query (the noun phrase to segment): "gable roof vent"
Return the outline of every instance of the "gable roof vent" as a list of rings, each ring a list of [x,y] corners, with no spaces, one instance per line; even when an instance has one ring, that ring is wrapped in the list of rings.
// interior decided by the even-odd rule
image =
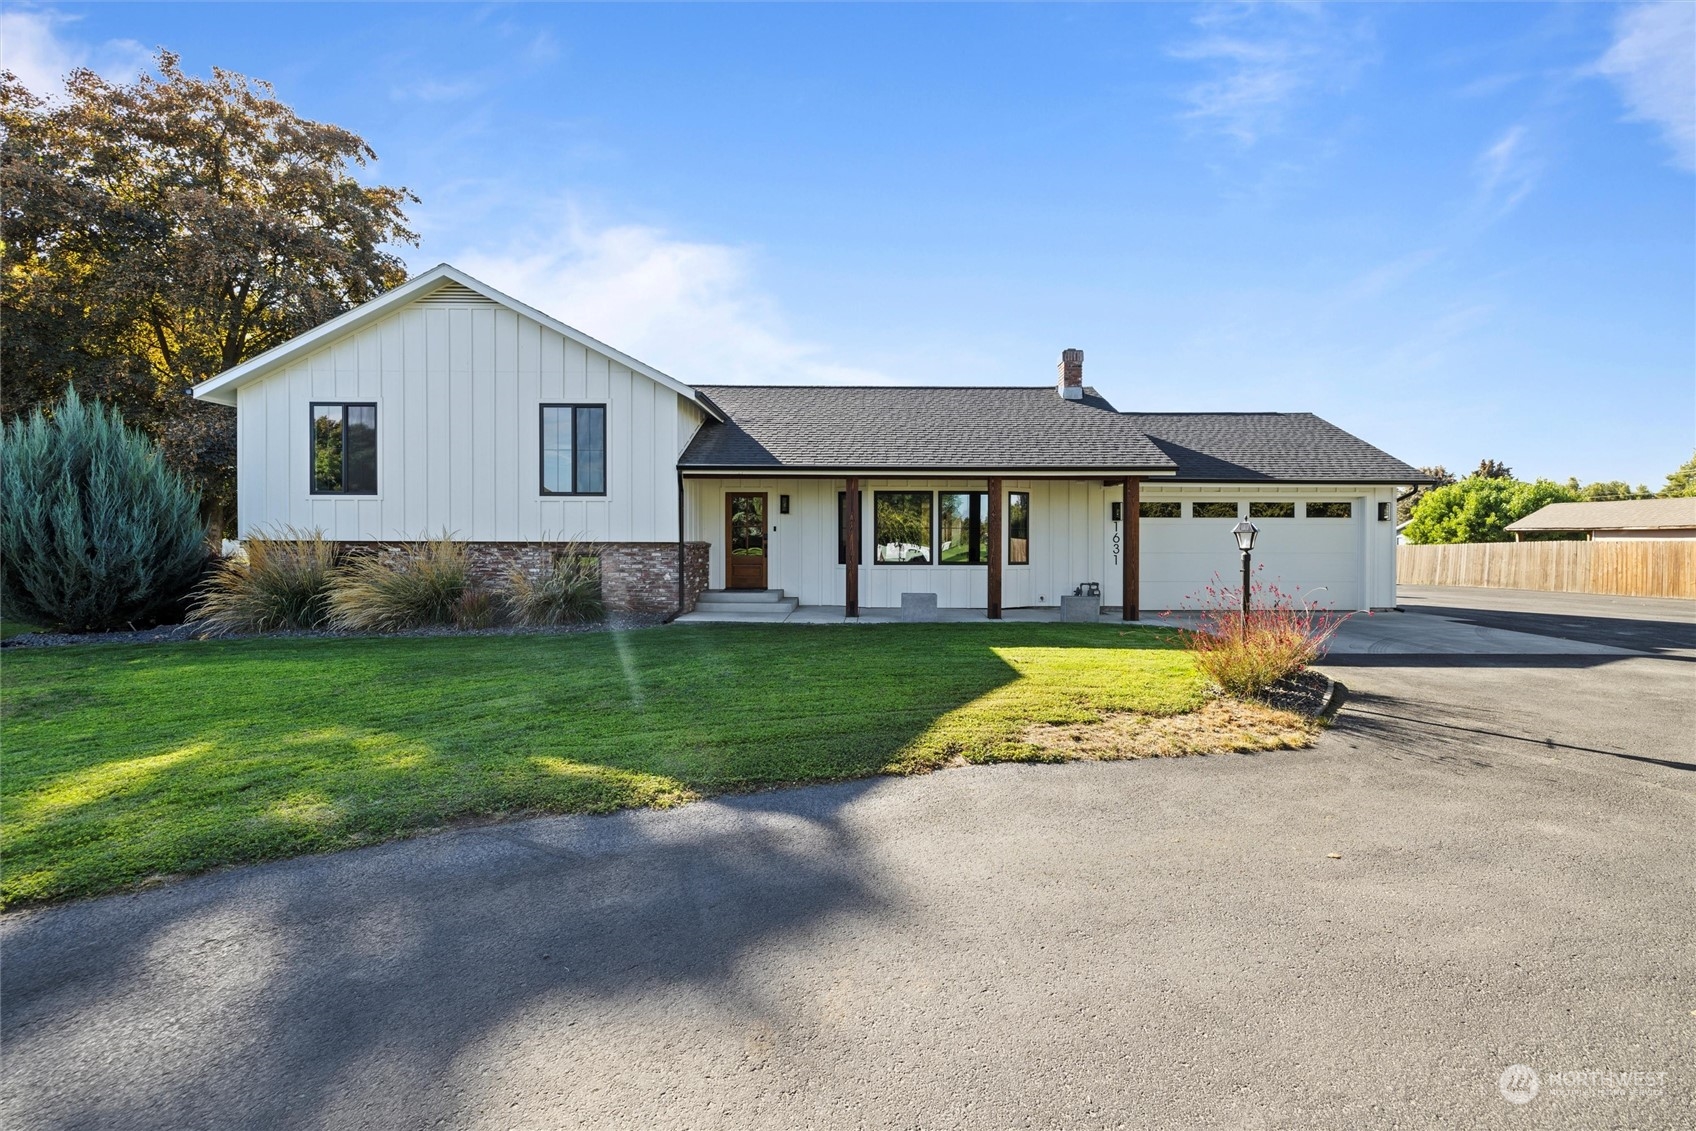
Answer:
[[[470,288],[456,282],[449,281],[427,294],[415,300],[418,304],[433,305],[495,305],[492,301]]]

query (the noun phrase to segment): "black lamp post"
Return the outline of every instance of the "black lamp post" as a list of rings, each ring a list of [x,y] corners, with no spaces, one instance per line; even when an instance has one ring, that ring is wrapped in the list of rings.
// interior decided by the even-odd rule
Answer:
[[[1232,533],[1241,552],[1242,558],[1242,598],[1243,630],[1246,634],[1250,603],[1251,553],[1258,528],[1248,519],[1244,518],[1233,528]]]

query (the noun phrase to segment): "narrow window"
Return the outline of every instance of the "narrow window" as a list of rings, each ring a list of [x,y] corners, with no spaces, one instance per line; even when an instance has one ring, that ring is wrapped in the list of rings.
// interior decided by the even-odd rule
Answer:
[[[543,404],[540,408],[541,493],[545,495],[604,495],[606,491],[606,410],[604,405],[559,405]]]
[[[937,535],[940,564],[986,564],[988,560],[988,541],[987,522],[988,496],[984,493],[957,493],[945,492],[938,495],[939,530]]]
[[[1346,519],[1352,517],[1352,503],[1348,501],[1330,501],[1326,502],[1308,502],[1305,509],[1306,517],[1311,518],[1339,518]]]
[[[1251,502],[1249,512],[1250,518],[1295,518],[1295,504],[1291,502]]]
[[[1028,492],[1010,492],[1008,496],[1008,565],[1027,565],[1030,561],[1030,496]]]
[[[1225,518],[1234,519],[1238,517],[1238,505],[1234,502],[1194,502],[1192,506],[1192,518]]]
[[[840,490],[837,494],[838,565],[847,565],[847,542],[846,501],[847,493]],[[864,540],[862,537],[859,549],[859,564],[864,564]]]
[[[1140,502],[1139,511],[1140,517],[1144,519],[1161,518],[1181,518],[1181,503],[1177,502],[1164,501],[1146,502]]]
[[[885,564],[929,564],[932,560],[932,513],[933,497],[930,492],[874,492],[874,562]]]
[[[376,423],[376,405],[352,403],[313,403],[311,407],[312,423],[312,468],[311,493],[318,494],[372,495],[377,492]]]

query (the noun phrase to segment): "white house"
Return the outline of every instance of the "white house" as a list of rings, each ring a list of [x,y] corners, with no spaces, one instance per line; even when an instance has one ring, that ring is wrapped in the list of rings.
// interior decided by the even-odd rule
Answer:
[[[536,560],[550,542],[574,538],[597,546],[611,607],[666,612],[691,610],[704,589],[780,590],[804,604],[895,608],[905,593],[934,593],[945,609],[1053,606],[1081,585],[1098,584],[1104,602],[1133,620],[1145,609],[1178,608],[1218,576],[1233,579],[1239,559],[1230,529],[1245,516],[1260,528],[1254,557],[1283,589],[1341,610],[1395,604],[1394,501],[1399,490],[1427,480],[1413,468],[1309,413],[1121,413],[1082,382],[1083,352],[1064,350],[1056,385],[966,388],[687,385],[443,264],[378,298],[196,387],[196,397],[237,409],[239,536],[312,527],[343,543],[378,543],[449,533],[468,541],[485,567]]]

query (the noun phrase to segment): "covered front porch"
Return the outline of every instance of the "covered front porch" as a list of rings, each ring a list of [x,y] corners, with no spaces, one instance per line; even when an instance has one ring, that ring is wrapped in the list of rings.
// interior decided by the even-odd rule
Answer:
[[[862,608],[856,616],[849,616],[846,605],[795,605],[767,611],[754,603],[738,608],[720,607],[692,612],[676,618],[675,623],[756,623],[813,625],[828,624],[878,625],[912,623],[899,608]],[[1059,607],[1021,607],[1003,609],[999,618],[1008,622],[1039,623],[1059,623],[1066,619]],[[933,623],[952,623],[979,622],[987,618],[983,609],[939,608],[923,619]],[[1118,624],[1123,622],[1123,610],[1118,607],[1103,607],[1093,621],[1103,624]]]
[[[1062,600],[1081,588],[1094,591],[1117,620],[1139,619],[1141,541],[1138,504],[1143,476],[1128,474],[1063,475],[1007,472],[1002,474],[720,476],[684,475],[686,538],[709,544],[709,598],[774,593],[787,607],[705,609],[715,619],[824,623],[837,620],[900,622],[904,597],[934,596],[934,620],[1059,619]]]

